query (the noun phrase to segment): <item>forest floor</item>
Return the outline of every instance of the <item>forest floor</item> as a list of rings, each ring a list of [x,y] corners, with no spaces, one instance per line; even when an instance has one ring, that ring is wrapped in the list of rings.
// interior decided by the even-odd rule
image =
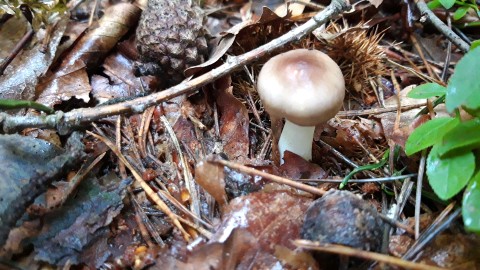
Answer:
[[[479,1],[420,0],[322,1],[245,1],[241,0],[167,1],[138,1],[102,0],[48,1],[6,1],[0,5],[0,127],[0,269],[403,269],[480,269],[480,175],[477,164],[480,142],[480,60]],[[300,141],[312,149],[311,161],[288,151],[280,158],[277,145],[284,120],[269,113],[257,90],[261,67],[273,56],[299,49],[320,50],[340,66],[345,82],[345,96],[339,113],[314,127],[313,141]],[[156,69],[145,64],[148,53],[154,61],[185,64],[191,55],[202,60],[179,70],[162,69],[154,75],[139,74],[141,68]],[[139,45],[139,39],[154,40],[154,52],[148,52]],[[184,44],[191,34],[207,43]],[[173,52],[176,45],[181,51],[179,61]],[[146,11],[153,20],[146,22]]]

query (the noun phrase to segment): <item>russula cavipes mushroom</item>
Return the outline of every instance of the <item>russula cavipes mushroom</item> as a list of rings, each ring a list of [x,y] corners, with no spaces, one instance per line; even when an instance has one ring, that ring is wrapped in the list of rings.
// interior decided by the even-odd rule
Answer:
[[[343,75],[338,65],[327,55],[317,50],[297,49],[277,55],[268,60],[262,68],[257,79],[257,89],[264,106],[271,118],[273,124],[273,119],[285,118],[285,125],[278,141],[278,149],[280,153],[280,159],[282,163],[284,151],[287,150],[301,156],[308,161],[312,159],[312,143],[315,126],[325,122],[336,115],[342,106],[345,93],[345,84]],[[272,123],[272,130],[276,128]]]

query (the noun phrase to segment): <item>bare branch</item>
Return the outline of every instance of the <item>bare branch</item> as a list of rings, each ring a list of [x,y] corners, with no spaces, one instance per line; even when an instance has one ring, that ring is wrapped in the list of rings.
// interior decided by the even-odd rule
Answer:
[[[465,42],[446,25],[432,12],[424,1],[421,0],[416,2],[416,4],[421,13],[427,17],[428,19],[437,29],[439,31],[462,51],[465,53],[469,51],[470,45]]]
[[[3,127],[4,132],[10,133],[21,130],[28,127],[47,128],[55,129],[61,134],[68,133],[73,127],[77,127],[83,124],[92,122],[112,115],[141,113],[147,108],[180,95],[190,93],[201,87],[235,71],[243,66],[254,62],[269,53],[293,41],[301,39],[323,24],[349,7],[348,3],[343,0],[332,0],[331,4],[302,25],[275,39],[270,42],[244,54],[237,56],[227,58],[225,63],[211,71],[189,81],[185,81],[164,91],[116,104],[91,108],[86,108],[76,109],[66,113],[58,112],[54,115],[46,116],[13,116],[3,113],[0,114],[0,123]]]

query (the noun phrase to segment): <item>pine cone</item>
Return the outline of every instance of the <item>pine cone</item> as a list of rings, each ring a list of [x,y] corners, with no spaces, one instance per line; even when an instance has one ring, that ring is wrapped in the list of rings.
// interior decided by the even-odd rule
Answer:
[[[147,9],[143,10],[136,33],[137,45],[141,63],[137,64],[136,71],[136,75],[154,75],[160,77],[169,86],[174,85],[180,82],[185,78],[184,74],[184,70],[190,66],[197,65],[203,62],[206,56],[208,51],[206,39],[206,31],[203,25],[203,21],[204,17],[200,8],[193,3],[192,0],[149,0]]]

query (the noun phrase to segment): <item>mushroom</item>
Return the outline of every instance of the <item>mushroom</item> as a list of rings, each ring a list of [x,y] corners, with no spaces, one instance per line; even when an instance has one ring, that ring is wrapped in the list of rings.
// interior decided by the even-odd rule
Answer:
[[[274,123],[285,117],[285,125],[278,141],[278,148],[282,164],[284,151],[288,150],[308,160],[312,159],[312,143],[315,126],[325,122],[336,115],[342,106],[345,93],[345,84],[343,75],[337,64],[327,55],[317,50],[295,49],[275,56],[265,63],[260,72],[257,82],[257,89],[264,106],[271,117],[273,136],[277,140],[280,127]]]

